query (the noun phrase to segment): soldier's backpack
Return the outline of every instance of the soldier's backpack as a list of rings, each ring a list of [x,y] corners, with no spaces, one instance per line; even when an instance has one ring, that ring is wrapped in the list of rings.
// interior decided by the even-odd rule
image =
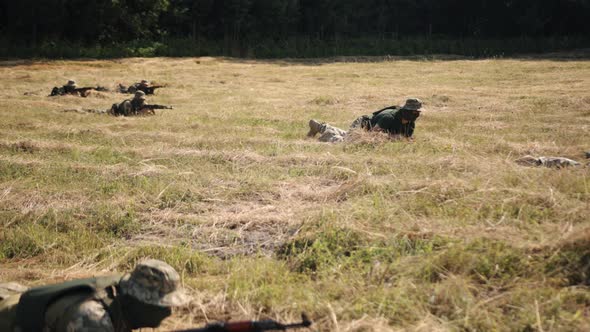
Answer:
[[[42,331],[45,323],[45,314],[48,307],[61,297],[76,294],[84,295],[88,298],[95,298],[104,302],[108,300],[107,295],[104,290],[117,285],[121,279],[121,275],[74,280],[58,284],[43,286],[30,289],[21,295],[16,311],[15,327],[19,327],[21,332],[31,332]]]

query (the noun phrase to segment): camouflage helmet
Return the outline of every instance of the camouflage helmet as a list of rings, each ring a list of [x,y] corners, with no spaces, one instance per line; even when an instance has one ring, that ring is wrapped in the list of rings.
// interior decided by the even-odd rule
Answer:
[[[149,83],[150,82],[146,80],[142,80],[141,79],[140,84],[144,85],[148,85]]]
[[[145,92],[144,92],[140,90],[139,90],[135,92],[134,98],[137,99],[145,99]]]
[[[407,99],[405,103],[402,107],[402,109],[416,111],[420,111],[420,110],[422,107],[422,103],[419,99],[415,98],[409,98],[411,99]]]
[[[67,85],[68,86],[76,86],[76,82],[73,80],[68,80]]]
[[[123,294],[129,295],[147,304],[165,307],[181,306],[189,302],[189,298],[183,290],[180,283],[180,276],[172,267],[163,261],[152,259],[148,259],[139,263],[131,273],[124,276],[120,283],[120,289]]]

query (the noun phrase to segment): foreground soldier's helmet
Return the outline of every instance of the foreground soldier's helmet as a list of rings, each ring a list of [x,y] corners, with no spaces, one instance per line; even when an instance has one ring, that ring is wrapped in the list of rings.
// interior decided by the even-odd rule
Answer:
[[[135,92],[134,98],[139,99],[145,99],[145,93],[143,91],[139,90]]]
[[[144,85],[148,85],[149,83],[149,81],[145,80],[141,80],[140,84]]]
[[[405,104],[402,107],[402,109],[415,111],[419,111],[422,107],[422,103],[419,99],[413,98],[409,98],[411,99],[407,99]]]
[[[121,293],[129,295],[147,304],[165,307],[181,306],[185,304],[189,301],[189,297],[185,294],[181,287],[179,274],[169,265],[162,261],[153,259],[149,259],[139,263],[131,273],[123,277],[120,283]]]
[[[70,86],[76,86],[76,82],[73,80],[68,80],[67,85]]]

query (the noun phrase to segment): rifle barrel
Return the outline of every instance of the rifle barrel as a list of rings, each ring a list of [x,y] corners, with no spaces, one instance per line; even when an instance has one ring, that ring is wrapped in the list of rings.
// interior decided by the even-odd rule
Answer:
[[[306,315],[302,313],[302,321],[298,323],[286,324],[282,324],[273,320],[253,321],[242,321],[210,324],[202,328],[182,330],[178,330],[173,332],[253,332],[276,331],[284,331],[290,329],[305,328],[309,327],[313,324]]]

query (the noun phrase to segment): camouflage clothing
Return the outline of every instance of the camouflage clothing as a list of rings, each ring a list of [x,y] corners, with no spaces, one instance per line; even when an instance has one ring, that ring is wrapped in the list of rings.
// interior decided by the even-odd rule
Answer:
[[[158,260],[151,259],[138,264],[132,273],[124,277],[120,283],[120,287],[123,294],[127,294],[145,303],[160,306],[180,306],[186,304],[189,299],[184,292],[181,291],[180,276],[170,265]]]
[[[560,168],[572,166],[578,166],[581,164],[578,162],[567,158],[561,157],[545,157],[543,156],[539,157],[535,157],[528,155],[514,161],[517,163],[524,166],[542,166],[552,168]]]
[[[105,305],[99,300],[88,298],[88,294],[75,294],[61,298],[53,304],[48,307],[45,317],[45,324],[43,332],[57,332],[90,331],[123,332],[132,331],[123,323],[119,321],[118,328],[115,327]]]
[[[133,99],[126,100],[118,104],[113,104],[111,108],[111,114],[118,116],[120,115],[125,116],[137,115],[145,104],[145,94],[141,91],[137,91]]]
[[[0,300],[2,300],[6,298],[15,294],[19,294],[24,292],[28,289],[26,287],[15,282],[10,282],[6,283],[1,283],[0,286]]]
[[[322,129],[320,132],[321,134],[319,138],[319,141],[324,142],[329,142],[333,143],[345,141],[344,140],[347,134],[347,132],[339,128],[332,126],[328,124],[324,124],[322,125]]]
[[[309,121],[310,130],[307,135],[309,137],[313,137],[319,133],[320,135],[319,140],[322,142],[330,142],[334,143],[343,141],[347,133],[347,132],[339,128],[330,125],[325,123],[321,123],[313,119]]]

